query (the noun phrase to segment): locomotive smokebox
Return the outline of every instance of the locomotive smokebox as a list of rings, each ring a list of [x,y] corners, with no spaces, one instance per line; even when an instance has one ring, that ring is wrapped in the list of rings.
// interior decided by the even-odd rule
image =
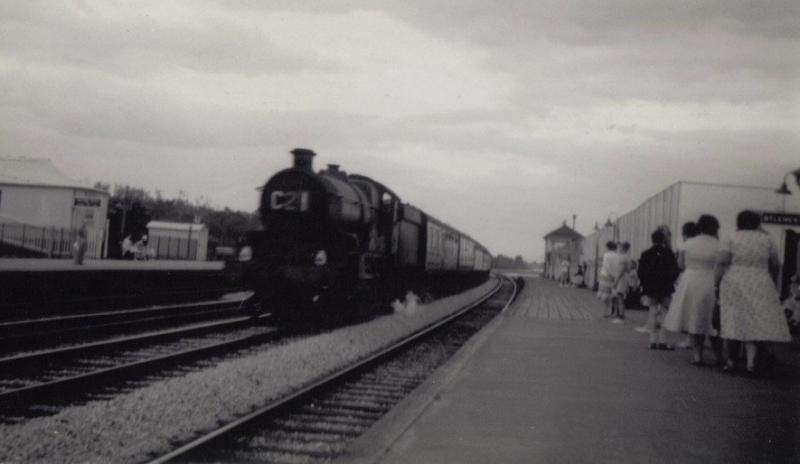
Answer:
[[[300,148],[295,149],[290,152],[294,155],[294,163],[293,167],[304,171],[313,172],[313,157],[317,154],[310,149]]]

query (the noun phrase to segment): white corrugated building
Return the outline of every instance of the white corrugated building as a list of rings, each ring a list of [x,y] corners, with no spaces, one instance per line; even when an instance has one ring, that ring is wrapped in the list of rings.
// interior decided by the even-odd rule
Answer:
[[[49,159],[17,158],[0,157],[0,243],[51,256],[68,256],[71,252],[71,244],[78,229],[86,225],[88,242],[87,257],[97,258],[102,257],[109,197],[107,192],[82,185],[59,171]]]
[[[152,248],[157,259],[184,259],[202,261],[207,260],[208,230],[204,224],[192,223],[182,223],[162,221],[151,221],[147,224],[148,234],[148,246]]]
[[[736,230],[736,215],[747,208],[761,213],[764,230],[771,236],[779,251],[783,265],[782,274],[782,283],[798,272],[798,240],[800,236],[800,199],[795,195],[780,195],[772,188],[679,181],[651,197],[631,211],[619,217],[611,223],[587,236],[582,243],[581,259],[590,265],[586,275],[592,286],[595,275],[594,265],[602,256],[607,241],[627,242],[631,243],[631,257],[638,258],[651,244],[650,235],[659,225],[667,225],[672,233],[671,244],[674,249],[682,245],[681,228],[685,222],[696,221],[702,213],[714,215],[720,222],[720,237]]]

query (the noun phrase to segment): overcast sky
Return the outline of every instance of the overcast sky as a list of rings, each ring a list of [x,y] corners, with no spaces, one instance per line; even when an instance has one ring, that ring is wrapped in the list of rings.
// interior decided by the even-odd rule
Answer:
[[[588,234],[595,222],[624,213],[679,179],[777,187],[786,171],[800,167],[800,3],[796,1],[686,1],[432,0],[307,2],[326,6],[300,6],[298,1],[25,1],[0,2],[0,156],[47,157],[72,178],[139,186],[171,196],[183,191],[191,201],[203,197],[214,206],[253,211],[259,199],[255,188],[291,162],[290,149],[304,146],[317,151],[316,168],[331,162],[382,181],[403,198],[479,239],[494,252],[541,260],[544,234],[577,214],[577,230]]]

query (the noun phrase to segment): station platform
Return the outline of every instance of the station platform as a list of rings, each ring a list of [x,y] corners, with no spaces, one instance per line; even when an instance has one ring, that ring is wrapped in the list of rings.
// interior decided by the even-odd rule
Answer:
[[[689,365],[692,350],[654,351],[647,348],[647,335],[634,330],[645,323],[646,311],[627,311],[625,324],[614,324],[602,317],[603,307],[588,289],[561,288],[554,281],[528,277],[525,288],[513,306],[475,336],[444,368],[360,438],[338,462],[361,463],[724,463],[800,463],[800,369],[796,347],[782,344],[774,374],[767,378],[749,378],[712,368]]]
[[[224,294],[240,290],[240,284],[222,261],[195,261],[161,260],[138,261],[126,260],[86,260],[80,265],[73,264],[72,259],[20,259],[0,258],[0,321],[10,321],[90,312],[142,307],[159,304],[180,303],[218,298]]]
[[[123,271],[162,270],[189,271],[211,271],[224,269],[225,263],[221,261],[159,260],[136,261],[132,260],[116,260],[106,259],[102,260],[88,259],[84,261],[82,265],[74,265],[71,259],[6,258],[0,258],[0,273],[16,271],[20,272],[29,271],[34,272],[63,271],[100,271],[104,270]]]

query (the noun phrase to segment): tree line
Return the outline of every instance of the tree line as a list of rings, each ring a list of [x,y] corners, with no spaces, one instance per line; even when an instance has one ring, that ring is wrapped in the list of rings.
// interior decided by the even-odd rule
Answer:
[[[257,213],[236,211],[226,207],[221,210],[212,208],[203,198],[193,201],[188,200],[182,192],[175,198],[165,198],[159,190],[152,193],[142,188],[125,185],[115,185],[112,192],[111,185],[99,182],[93,186],[110,194],[108,218],[110,222],[109,229],[109,244],[120,243],[128,235],[134,242],[147,233],[147,223],[153,220],[186,223],[203,223],[209,230],[209,247],[224,246],[235,246],[248,230],[257,229],[260,225]],[[494,257],[494,267],[498,269],[528,269],[533,264],[526,262],[519,254],[513,258],[501,254]],[[116,247],[110,246],[109,257],[118,257]]]
[[[513,258],[500,254],[494,257],[493,267],[497,269],[529,269],[533,264],[526,262],[519,254]]]
[[[203,223],[209,231],[209,248],[220,246],[234,246],[248,230],[259,228],[258,215],[254,212],[234,211],[227,207],[220,210],[211,207],[204,198],[190,202],[182,191],[177,198],[165,198],[159,190],[152,193],[142,188],[125,185],[115,185],[112,190],[111,185],[99,182],[93,186],[110,194],[108,214],[109,222],[109,244],[119,243],[129,235],[134,243],[147,233],[147,223],[153,220],[186,223]],[[118,247],[109,246],[109,257],[117,257]]]

